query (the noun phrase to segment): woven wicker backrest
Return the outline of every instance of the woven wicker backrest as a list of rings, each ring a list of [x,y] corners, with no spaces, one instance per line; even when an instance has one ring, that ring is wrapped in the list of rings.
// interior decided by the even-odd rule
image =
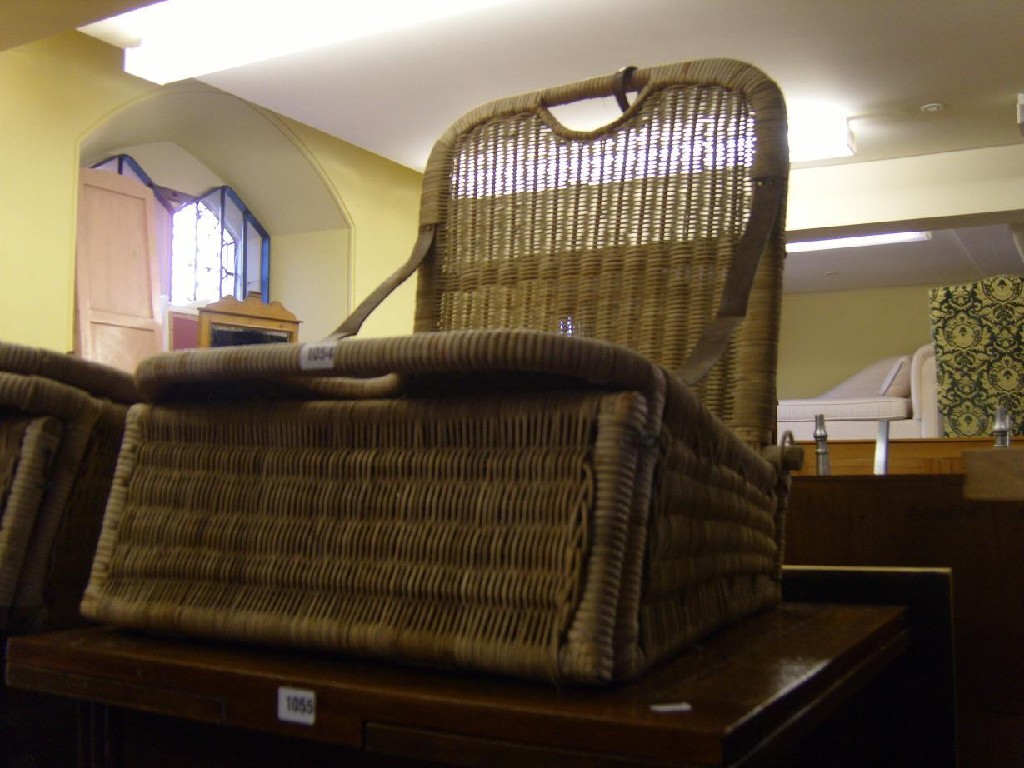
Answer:
[[[596,338],[628,346],[673,371],[684,363],[706,325],[715,317],[731,262],[756,205],[758,180],[771,179],[784,190],[788,169],[784,104],[776,86],[757,69],[735,61],[713,60],[636,71],[631,77],[636,101],[613,123],[590,133],[562,127],[549,107],[583,99],[612,95],[619,83],[614,76],[493,102],[467,115],[442,136],[433,150],[425,175],[420,225],[435,228],[434,246],[418,272],[416,331],[523,328]],[[756,276],[747,315],[722,358],[696,389],[703,402],[746,440],[759,446],[771,441],[775,418],[775,369],[783,251],[779,211]]]

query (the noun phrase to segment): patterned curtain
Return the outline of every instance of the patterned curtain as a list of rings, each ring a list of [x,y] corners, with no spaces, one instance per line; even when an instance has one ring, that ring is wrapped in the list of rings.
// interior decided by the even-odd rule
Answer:
[[[930,311],[932,334],[936,352],[939,408],[943,415],[944,433],[948,437],[989,435],[996,405],[1005,406],[1012,417],[1013,435],[1024,436],[1024,278],[1004,275],[985,279],[976,283],[938,288],[930,290]]]

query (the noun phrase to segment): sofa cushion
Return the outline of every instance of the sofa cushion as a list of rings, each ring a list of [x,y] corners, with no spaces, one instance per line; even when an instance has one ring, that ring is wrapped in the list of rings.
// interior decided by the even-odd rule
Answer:
[[[880,386],[878,394],[887,397],[911,397],[911,356],[907,355],[896,359]]]
[[[885,395],[896,397],[909,397],[910,373],[910,357],[905,355],[884,358],[873,363],[854,374],[830,390],[819,396],[826,399],[869,398]],[[905,394],[887,394],[889,388],[906,387]],[[905,384],[897,381],[901,376],[905,368]]]
[[[911,404],[908,398],[878,396],[858,398],[823,398],[792,400],[781,400],[778,405],[777,414],[779,421],[813,421],[816,414],[824,414],[827,423],[830,419],[851,420],[906,419],[911,417]]]

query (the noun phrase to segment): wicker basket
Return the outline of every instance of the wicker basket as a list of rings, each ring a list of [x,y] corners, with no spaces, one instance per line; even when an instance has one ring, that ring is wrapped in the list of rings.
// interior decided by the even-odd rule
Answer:
[[[107,367],[39,349],[0,342],[0,631],[17,632],[66,627],[81,622],[78,606],[87,581],[123,431],[128,404],[140,399],[130,376]]]
[[[778,601],[786,479],[779,460],[767,460],[774,426],[774,373],[782,263],[781,228],[787,171],[784,106],[775,85],[754,68],[729,60],[639,70],[497,102],[468,114],[439,140],[425,174],[420,237],[409,262],[324,343],[191,351],[159,356],[140,365],[136,381],[150,403],[132,407],[82,612],[100,620],[164,632],[335,650],[421,664],[591,684],[631,677],[726,623]],[[346,339],[389,290],[418,271],[416,334],[392,339]],[[563,129],[547,109],[554,104],[617,92],[627,107],[621,119],[588,135]]]

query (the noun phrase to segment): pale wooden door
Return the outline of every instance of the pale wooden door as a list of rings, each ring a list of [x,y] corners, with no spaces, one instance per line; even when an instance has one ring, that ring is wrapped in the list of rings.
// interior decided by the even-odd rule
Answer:
[[[144,184],[132,178],[105,171],[81,169],[78,207],[76,285],[77,317],[76,350],[82,357],[131,372],[142,359],[162,351],[163,339],[158,260],[157,204],[151,190]]]

